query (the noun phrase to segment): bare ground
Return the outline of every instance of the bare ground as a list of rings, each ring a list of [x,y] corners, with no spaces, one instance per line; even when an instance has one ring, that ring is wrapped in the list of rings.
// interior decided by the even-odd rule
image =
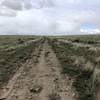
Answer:
[[[96,96],[96,100],[100,100],[100,85],[97,89]]]
[[[48,43],[46,42],[42,44],[42,49],[38,48],[34,51],[32,55],[33,55],[32,59],[27,61],[16,73],[13,77],[9,82],[7,86],[1,91],[1,98],[6,98],[1,100],[75,100],[75,95],[74,90],[72,87],[72,81],[73,81],[70,77],[66,76],[66,77],[61,74],[61,69],[62,69],[60,64],[55,54],[52,50]],[[36,61],[37,57],[39,57],[38,60],[37,59]],[[40,55],[38,55],[39,53],[40,51]]]

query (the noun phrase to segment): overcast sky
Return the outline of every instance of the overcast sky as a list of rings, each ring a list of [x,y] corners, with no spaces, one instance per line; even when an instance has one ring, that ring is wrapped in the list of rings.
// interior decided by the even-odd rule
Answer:
[[[58,35],[77,34],[96,34],[100,33],[100,0],[0,0],[0,34],[23,34],[42,35]]]

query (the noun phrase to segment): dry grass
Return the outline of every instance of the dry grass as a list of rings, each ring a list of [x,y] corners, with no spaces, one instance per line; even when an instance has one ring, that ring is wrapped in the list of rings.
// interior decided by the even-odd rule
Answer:
[[[26,38],[27,37],[23,38],[25,37],[20,37],[20,41],[24,41],[25,42],[20,42],[19,44],[18,40],[19,42],[19,37],[14,37],[16,36],[12,37],[13,36],[9,37],[11,36],[6,37],[8,36],[2,36],[1,38],[0,36],[1,41],[0,39],[0,48],[2,47],[2,49],[0,49],[0,88],[3,86],[1,85],[6,85],[9,80],[13,75],[19,68],[26,60],[31,58],[31,54],[35,48],[37,44],[38,43],[32,43],[34,42],[27,43],[30,39],[28,37]]]
[[[77,93],[78,91],[79,96],[78,99],[81,100],[95,100],[95,95],[96,95],[95,93],[97,85],[99,85],[100,83],[100,70],[99,63],[100,65],[98,58],[96,61],[96,58],[100,56],[100,51],[98,50],[91,50],[89,46],[88,48],[84,46],[78,47],[78,46],[76,47],[69,43],[66,43],[62,42],[58,43],[57,38],[55,41],[50,40],[49,42],[52,46],[52,47],[56,54],[59,59],[60,60],[63,67],[62,71],[64,75],[65,74],[66,74],[76,79],[74,80],[73,84],[74,88],[75,86]]]

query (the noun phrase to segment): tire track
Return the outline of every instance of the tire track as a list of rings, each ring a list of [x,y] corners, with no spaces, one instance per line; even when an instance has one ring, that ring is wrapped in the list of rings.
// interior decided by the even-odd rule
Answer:
[[[56,56],[49,45],[48,44],[46,41],[43,46],[43,47],[40,58],[39,57],[39,62],[37,66],[37,71],[36,71],[37,73],[35,77],[34,78],[33,84],[35,84],[30,86],[34,87],[37,86],[41,88],[41,90],[37,92],[39,93],[35,93],[33,92],[30,96],[30,92],[28,98],[29,99],[24,99],[27,100],[67,100],[65,99],[71,100],[75,100],[75,95],[74,90],[73,90],[71,85],[72,81],[69,77],[66,77],[66,78],[62,75],[61,74],[61,68]]]
[[[67,100],[65,99],[71,100],[75,100],[75,92],[73,88],[72,87],[72,83],[73,81],[70,77],[62,75],[61,72],[62,69],[60,64],[55,54],[52,50],[50,46],[48,45],[45,47],[47,48],[47,52],[49,52],[46,63],[48,60],[49,64],[48,62],[48,67],[53,68],[50,70],[53,70],[51,71],[55,73],[54,81],[55,85],[55,92],[54,93],[58,94],[60,96],[60,100]]]

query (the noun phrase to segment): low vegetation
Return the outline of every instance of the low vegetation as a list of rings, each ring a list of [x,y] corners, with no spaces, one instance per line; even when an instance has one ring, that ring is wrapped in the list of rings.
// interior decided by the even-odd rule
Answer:
[[[100,51],[98,50],[96,51],[92,50],[88,47],[80,46],[82,47],[77,47],[70,43],[59,42],[57,39],[51,39],[53,40],[49,40],[50,45],[52,45],[52,47],[56,54],[58,58],[61,62],[63,68],[62,69],[62,73],[65,74],[69,75],[70,76],[74,79],[73,86],[76,90],[78,94],[78,99],[81,100],[95,100],[96,87],[98,87],[100,80],[99,82],[100,78],[100,71],[97,73],[96,69],[100,70],[99,63],[99,61],[96,61],[96,57],[97,59],[100,55]]]
[[[1,37],[0,38],[1,38],[0,43],[0,49],[1,47],[0,52],[0,87],[3,87],[1,86],[6,85],[9,80],[13,75],[16,71],[17,70],[19,69],[23,62],[27,61],[26,60],[31,58],[32,53],[38,44],[38,42],[27,42],[32,39],[31,37],[31,39],[27,37],[28,38],[24,37],[20,37],[22,38],[16,37],[13,38],[8,36],[9,37],[3,37],[5,36]]]

